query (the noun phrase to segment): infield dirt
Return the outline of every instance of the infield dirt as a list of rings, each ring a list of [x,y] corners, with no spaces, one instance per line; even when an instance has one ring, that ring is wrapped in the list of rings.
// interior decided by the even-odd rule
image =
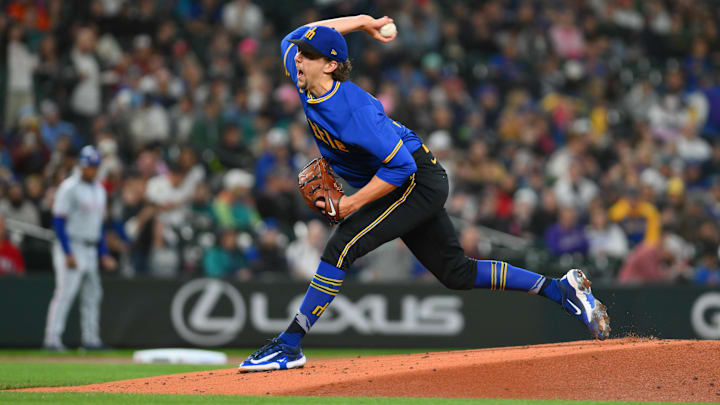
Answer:
[[[187,394],[348,396],[485,398],[653,401],[720,402],[720,341],[703,341],[624,338],[605,341],[580,341],[557,344],[371,357],[362,357],[309,361],[304,369],[275,372],[240,374],[234,369],[171,375],[73,387],[37,388],[23,391],[64,392],[101,392]]]

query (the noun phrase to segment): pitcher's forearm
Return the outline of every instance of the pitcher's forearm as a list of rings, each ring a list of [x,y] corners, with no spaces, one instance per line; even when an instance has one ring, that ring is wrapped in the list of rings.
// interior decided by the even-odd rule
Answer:
[[[350,16],[318,21],[306,25],[309,26],[315,26],[320,25],[330,27],[335,29],[339,32],[344,35],[351,32],[365,29],[368,23],[374,21],[374,19],[367,15],[357,15],[355,16]]]
[[[385,181],[376,176],[374,176],[368,183],[352,195],[344,198],[344,202],[350,204],[354,212],[355,211],[364,205],[376,200],[396,189],[396,186]]]

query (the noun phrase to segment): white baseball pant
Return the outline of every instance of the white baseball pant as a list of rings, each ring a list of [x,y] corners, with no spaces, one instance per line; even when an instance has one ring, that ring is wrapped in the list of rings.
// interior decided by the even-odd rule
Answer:
[[[55,274],[55,290],[49,306],[47,318],[44,345],[49,346],[61,346],[63,333],[65,329],[68,314],[79,289],[81,289],[80,314],[81,337],[83,346],[97,346],[102,344],[99,334],[100,307],[103,293],[99,275],[97,246],[71,241],[71,247],[77,266],[73,269],[68,269],[65,254],[58,242],[54,242],[52,254]]]

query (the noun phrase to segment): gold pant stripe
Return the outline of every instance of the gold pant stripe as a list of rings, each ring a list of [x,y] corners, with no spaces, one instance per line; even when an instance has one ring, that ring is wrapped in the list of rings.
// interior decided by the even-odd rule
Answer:
[[[496,281],[496,262],[492,261],[491,264],[491,290],[493,290],[495,289]]]
[[[344,248],[335,267],[341,268],[344,258],[352,245],[353,245],[364,235],[385,219],[394,209],[405,201],[414,188],[415,184],[415,173],[411,177],[411,183],[403,194],[401,198],[396,201],[374,221],[354,237],[352,239]]]
[[[315,288],[323,292],[334,296],[338,294],[339,290],[333,290],[320,285],[316,283],[311,281],[310,285]]]
[[[315,278],[322,282],[333,285],[340,286],[342,285],[342,280],[334,279],[329,278],[321,276],[317,274],[315,274]]]
[[[506,262],[502,262],[502,273],[501,290],[505,290],[507,274],[507,264]]]

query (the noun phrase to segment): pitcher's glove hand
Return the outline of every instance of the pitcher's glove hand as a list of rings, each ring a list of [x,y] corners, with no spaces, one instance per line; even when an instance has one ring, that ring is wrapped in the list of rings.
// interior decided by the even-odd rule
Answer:
[[[298,176],[299,184],[299,190],[309,207],[318,212],[329,220],[331,224],[339,223],[343,219],[340,215],[339,203],[344,194],[341,186],[337,181],[333,172],[328,162],[323,158],[316,158],[305,166]],[[318,200],[324,202],[324,209],[317,206]]]

